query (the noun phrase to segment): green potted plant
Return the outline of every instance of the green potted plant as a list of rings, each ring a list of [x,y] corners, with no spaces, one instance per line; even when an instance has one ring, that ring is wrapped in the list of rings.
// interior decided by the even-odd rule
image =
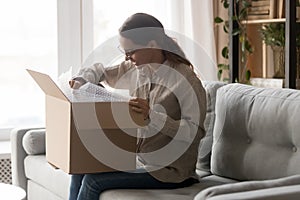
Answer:
[[[285,24],[283,23],[271,23],[269,24],[263,25],[261,29],[260,30],[262,39],[265,44],[271,47],[273,51],[274,69],[274,78],[284,78],[285,72],[284,67],[285,63],[285,59],[284,55],[285,51],[284,52],[285,44]]]
[[[233,16],[229,19],[237,23],[237,28],[229,32],[229,21],[225,20],[218,16],[214,20],[215,24],[223,25],[223,31],[229,35],[227,36],[232,36],[239,35],[239,39],[241,50],[241,61],[242,69],[241,78],[238,82],[250,84],[250,79],[251,73],[247,66],[248,60],[248,56],[253,53],[253,49],[248,39],[247,32],[247,28],[248,10],[251,5],[251,1],[247,0],[235,0],[233,5],[234,11]],[[221,54],[225,61],[224,63],[218,63],[218,78],[219,80],[223,79],[223,81],[228,82],[230,78],[226,77],[222,77],[224,71],[228,71],[229,69],[228,58],[229,60],[229,48],[226,44],[222,49]],[[229,14],[229,0],[221,0],[224,9],[227,9]]]
[[[265,44],[271,47],[273,51],[274,69],[274,78],[284,78],[285,76],[285,23],[271,23],[266,25],[265,26],[264,24],[260,30],[262,39]],[[300,64],[299,62],[300,58],[300,33],[298,30],[296,37],[297,59],[298,63],[297,64],[297,77],[299,80]]]

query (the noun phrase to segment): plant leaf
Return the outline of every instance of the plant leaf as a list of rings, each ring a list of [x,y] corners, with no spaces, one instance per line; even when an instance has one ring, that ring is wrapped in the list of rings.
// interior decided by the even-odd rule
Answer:
[[[251,1],[247,0],[243,0],[242,2],[242,6],[243,8],[247,8],[251,7]]]
[[[249,71],[248,69],[245,74],[245,79],[248,81],[250,81],[251,73],[250,69]]]
[[[216,18],[215,16],[214,22],[217,24],[224,22],[225,21],[221,18],[217,16]]]
[[[223,7],[226,9],[230,8],[229,7],[229,2],[227,0],[223,2]]]
[[[222,69],[221,69],[219,70],[218,71],[218,75],[217,73],[218,80],[220,80],[222,75]]]
[[[222,50],[222,57],[226,59],[230,58],[229,57],[229,50],[228,46],[225,46]]]
[[[223,26],[223,31],[228,34],[229,32],[226,25]]]
[[[218,68],[224,70],[229,70],[229,65],[227,64],[218,64]]]
[[[251,45],[249,41],[247,40],[246,39],[244,45],[246,46],[244,46],[246,51],[250,53],[250,54],[253,53],[253,50]]]
[[[232,30],[232,35],[235,36],[240,34],[240,29],[238,28]]]

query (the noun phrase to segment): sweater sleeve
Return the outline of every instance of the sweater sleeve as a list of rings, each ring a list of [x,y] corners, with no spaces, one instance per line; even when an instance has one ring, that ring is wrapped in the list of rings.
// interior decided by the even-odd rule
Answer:
[[[80,77],[84,79],[85,81],[90,82],[94,84],[98,84],[100,82],[105,81],[107,82],[109,86],[114,87],[119,79],[131,69],[133,69],[133,65],[131,62],[125,61],[121,63],[121,64],[105,68],[104,67],[101,63],[97,63],[91,66],[82,68],[76,76],[75,79]]]
[[[203,130],[202,132],[200,129],[200,132],[204,133],[203,121],[204,122],[206,110],[206,97],[205,92],[202,86],[194,86],[185,92],[182,96],[184,97],[180,99],[182,116],[180,120],[175,120],[170,117],[165,113],[155,111],[155,109],[150,110],[149,116],[150,120],[149,126],[150,126],[163,134],[167,135],[177,140],[189,142],[199,133],[199,128]],[[183,98],[187,96],[194,98]]]

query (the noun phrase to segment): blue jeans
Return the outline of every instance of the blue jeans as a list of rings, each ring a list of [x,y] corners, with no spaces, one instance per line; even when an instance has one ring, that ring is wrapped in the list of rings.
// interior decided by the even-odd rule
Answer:
[[[198,182],[198,180],[191,178],[184,181],[180,183],[168,183],[162,182],[156,179],[146,172],[137,173],[121,172],[117,171],[115,172],[106,172],[94,174],[72,175],[71,182],[69,197],[69,200],[98,200],[101,193],[106,190],[113,189],[173,189],[182,187],[186,187]]]

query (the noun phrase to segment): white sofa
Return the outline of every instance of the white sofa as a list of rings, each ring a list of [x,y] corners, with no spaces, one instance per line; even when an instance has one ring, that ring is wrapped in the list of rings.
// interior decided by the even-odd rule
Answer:
[[[196,167],[200,182],[189,187],[171,190],[108,190],[100,196],[99,200],[149,200],[166,199],[177,200],[198,200],[207,199],[211,200],[228,199],[290,199],[300,199],[300,91],[288,89],[265,89],[239,84],[226,84],[218,82],[203,82],[207,92],[207,114],[205,123],[206,135],[200,143],[199,148],[198,162]],[[70,180],[70,176],[59,169],[55,169],[45,161],[45,129],[14,129],[11,134],[12,148],[12,162],[13,184],[20,186],[26,190],[28,200],[58,200],[67,199]]]

